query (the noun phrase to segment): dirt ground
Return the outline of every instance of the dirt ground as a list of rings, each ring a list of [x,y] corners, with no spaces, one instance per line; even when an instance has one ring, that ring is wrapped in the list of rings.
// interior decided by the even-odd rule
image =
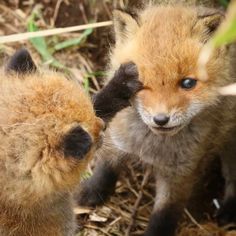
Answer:
[[[137,162],[133,162],[124,168],[124,172],[121,179],[117,185],[116,192],[109,202],[103,207],[96,209],[84,209],[77,207],[75,209],[78,221],[78,236],[95,236],[100,235],[115,236],[142,235],[147,225],[149,216],[152,210],[154,194],[154,183],[151,170]],[[112,31],[112,27],[105,27],[94,31],[80,41],[62,49],[58,49],[58,44],[66,42],[71,39],[79,39],[83,36],[83,32],[68,33],[58,36],[49,37],[45,39],[41,39],[45,44],[44,53],[32,42],[27,41],[0,45],[0,60],[2,64],[17,48],[26,47],[30,50],[36,62],[43,67],[49,67],[61,70],[78,80],[92,93],[100,89],[102,85],[109,47],[113,42]],[[64,27],[85,24],[92,22],[111,20],[112,16],[112,9],[123,5],[121,0],[32,0],[0,0],[0,36],[5,35],[26,32],[32,24],[40,29],[48,29],[56,27]],[[227,231],[227,228],[218,228],[214,222],[214,214],[216,209],[213,203],[213,199],[220,199],[222,195],[223,183],[220,173],[220,167],[217,160],[206,172],[205,178],[197,185],[195,194],[186,210],[179,228],[179,236],[236,236],[236,231]],[[35,12],[36,18],[32,19],[32,12]],[[91,174],[91,168],[89,168],[87,175]],[[55,62],[59,62],[60,66]]]

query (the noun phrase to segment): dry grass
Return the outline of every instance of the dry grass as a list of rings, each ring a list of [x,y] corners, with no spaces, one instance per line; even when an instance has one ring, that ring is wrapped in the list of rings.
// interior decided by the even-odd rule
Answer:
[[[82,236],[111,235],[115,236],[134,235],[142,235],[147,225],[149,216],[152,209],[154,193],[154,183],[151,171],[139,163],[130,163],[124,172],[123,176],[116,188],[116,193],[105,206],[95,210],[76,208],[75,210],[77,214],[80,231],[77,236]],[[0,35],[7,35],[15,33],[27,32],[27,21],[38,3],[41,3],[43,15],[35,22],[40,29],[51,29],[54,27],[61,27],[86,24],[92,20],[97,21],[111,20],[111,8],[122,5],[122,1],[96,0],[45,0],[41,1],[33,0],[2,0],[0,3]],[[102,77],[100,72],[104,70],[106,62],[105,56],[109,45],[109,34],[110,28],[96,30],[85,41],[75,46],[69,47],[54,53],[53,57],[66,67],[63,70],[87,86],[89,81],[89,90],[92,93],[101,88],[102,81]],[[203,196],[203,201],[198,198],[192,203],[186,212],[180,225],[179,236],[236,236],[236,231],[227,232],[225,229],[218,228],[210,216],[214,210],[212,202],[213,196],[218,196],[221,194],[216,195],[203,191],[208,193]],[[50,61],[41,60],[42,58],[31,43],[27,41],[8,44],[0,45],[0,54],[1,62],[5,61],[16,49],[25,46],[30,50],[37,63],[43,66],[48,66]],[[46,39],[49,53],[58,42],[63,42],[69,39],[81,37],[81,32],[68,33]],[[209,189],[208,181],[204,181],[204,190]],[[197,203],[197,211],[191,208]]]

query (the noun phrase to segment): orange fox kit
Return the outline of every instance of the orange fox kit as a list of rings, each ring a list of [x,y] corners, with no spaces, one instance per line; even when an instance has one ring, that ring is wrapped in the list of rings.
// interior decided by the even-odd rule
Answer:
[[[223,171],[226,182],[224,203],[218,215],[219,223],[236,222],[236,160],[235,156],[236,120],[236,99],[232,97],[225,98],[220,96],[216,89],[220,87],[236,81],[236,49],[235,45],[224,46],[217,50],[207,64],[208,81],[203,80],[198,73],[198,68],[197,64],[200,51],[215,31],[224,18],[224,14],[218,10],[201,7],[163,6],[150,5],[136,15],[121,11],[114,11],[114,19],[116,43],[111,53],[110,71],[111,76],[123,62],[133,61],[137,66],[139,80],[143,83],[144,89],[137,94],[132,107],[127,108],[119,113],[111,123],[106,133],[106,137],[112,145],[110,148],[114,154],[113,161],[102,159],[95,169],[93,177],[83,184],[79,201],[83,205],[98,205],[108,198],[114,189],[118,176],[121,159],[129,156],[139,158],[144,162],[153,166],[156,177],[156,197],[153,212],[145,236],[173,236],[180,216],[193,188],[194,183],[199,177],[200,170],[211,157],[220,154],[222,158]],[[107,147],[102,147],[105,155]]]
[[[134,65],[130,63],[121,67],[112,80],[96,97],[94,103],[95,109],[101,118],[97,118],[94,108],[89,98],[77,82],[67,79],[59,73],[47,71],[38,71],[28,52],[24,49],[17,52],[11,59],[5,71],[1,73],[0,86],[1,90],[0,97],[0,135],[1,139],[0,150],[0,232],[0,236],[71,236],[75,234],[75,221],[72,209],[73,204],[72,194],[79,181],[80,176],[97,147],[101,138],[101,132],[104,126],[101,117],[107,120],[112,118],[119,110],[129,105],[129,100],[141,87],[141,83],[136,80],[132,73]],[[113,103],[113,108],[107,104],[107,100]],[[114,89],[115,85],[116,91],[111,93]]]

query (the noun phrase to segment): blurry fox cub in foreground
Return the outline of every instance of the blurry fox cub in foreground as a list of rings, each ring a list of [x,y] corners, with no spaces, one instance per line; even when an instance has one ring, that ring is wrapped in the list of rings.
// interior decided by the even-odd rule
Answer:
[[[106,133],[106,138],[111,143],[110,152],[114,155],[111,161],[104,158],[109,151],[107,146],[102,149],[103,155],[100,162],[96,167],[92,178],[85,182],[81,191],[79,201],[80,205],[98,205],[103,203],[113,191],[118,177],[120,165],[128,156],[138,158],[153,167],[156,178],[156,196],[153,210],[145,236],[174,236],[178,220],[191,193],[195,182],[199,177],[200,171],[213,156],[221,154],[223,170],[226,184],[224,202],[218,214],[218,222],[222,224],[236,220],[236,97],[223,97],[219,95],[218,88],[236,81],[236,49],[235,45],[224,46],[216,50],[207,65],[208,80],[203,80],[198,73],[197,63],[200,51],[215,31],[224,18],[224,14],[219,10],[200,7],[149,5],[137,15],[117,10],[114,14],[114,20],[116,43],[111,53],[110,68],[111,75],[125,62],[132,61],[136,64],[138,72],[138,79],[144,84],[144,89],[137,94],[133,106],[123,110],[113,119]]]
[[[1,139],[0,146],[0,236],[70,236],[75,235],[75,221],[72,209],[73,204],[72,193],[77,184],[82,173],[85,169],[88,162],[97,148],[101,138],[101,133],[104,127],[104,123],[101,118],[108,122],[118,111],[129,105],[129,100],[141,87],[141,83],[136,80],[135,66],[131,63],[123,65],[119,68],[113,78],[101,92],[96,95],[93,107],[90,99],[77,82],[67,79],[61,74],[48,71],[38,71],[30,55],[26,50],[22,49],[12,57],[5,71],[1,71],[0,86],[0,135]],[[96,116],[95,111],[99,117]]]

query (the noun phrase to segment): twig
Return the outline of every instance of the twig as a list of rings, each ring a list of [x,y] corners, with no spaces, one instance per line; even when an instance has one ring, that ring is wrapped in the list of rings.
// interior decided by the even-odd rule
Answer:
[[[209,233],[209,231],[202,227],[194,218],[186,208],[184,210],[185,213],[189,218],[192,222],[194,224],[199,228],[204,231],[208,233]]]
[[[37,37],[43,37],[61,34],[71,32],[85,30],[91,28],[96,28],[110,26],[112,25],[112,21],[107,21],[103,22],[89,24],[76,26],[62,28],[58,28],[45,30],[34,32],[28,32],[24,33],[16,34],[5,36],[0,37],[0,43],[4,43],[17,42],[21,41],[26,40]]]
[[[87,23],[89,22],[85,12],[84,6],[81,2],[79,5],[80,11],[81,11],[84,22]]]
[[[94,230],[102,232],[104,235],[110,236],[110,234],[100,227],[99,227],[92,225],[86,224],[88,225],[84,225],[84,227],[86,227],[88,229],[94,229]]]
[[[109,226],[111,226],[115,224],[119,221],[120,221],[122,217],[121,216],[117,218],[110,223]]]
[[[55,23],[57,19],[61,4],[62,4],[63,0],[58,0],[56,4],[54,13],[53,18],[53,26],[55,26]]]
[[[135,223],[137,211],[143,197],[143,190],[148,181],[151,174],[151,168],[147,168],[145,172],[145,174],[142,181],[141,186],[137,199],[135,203],[134,208],[131,215],[131,222],[128,227],[125,233],[125,236],[130,236],[131,231]]]

